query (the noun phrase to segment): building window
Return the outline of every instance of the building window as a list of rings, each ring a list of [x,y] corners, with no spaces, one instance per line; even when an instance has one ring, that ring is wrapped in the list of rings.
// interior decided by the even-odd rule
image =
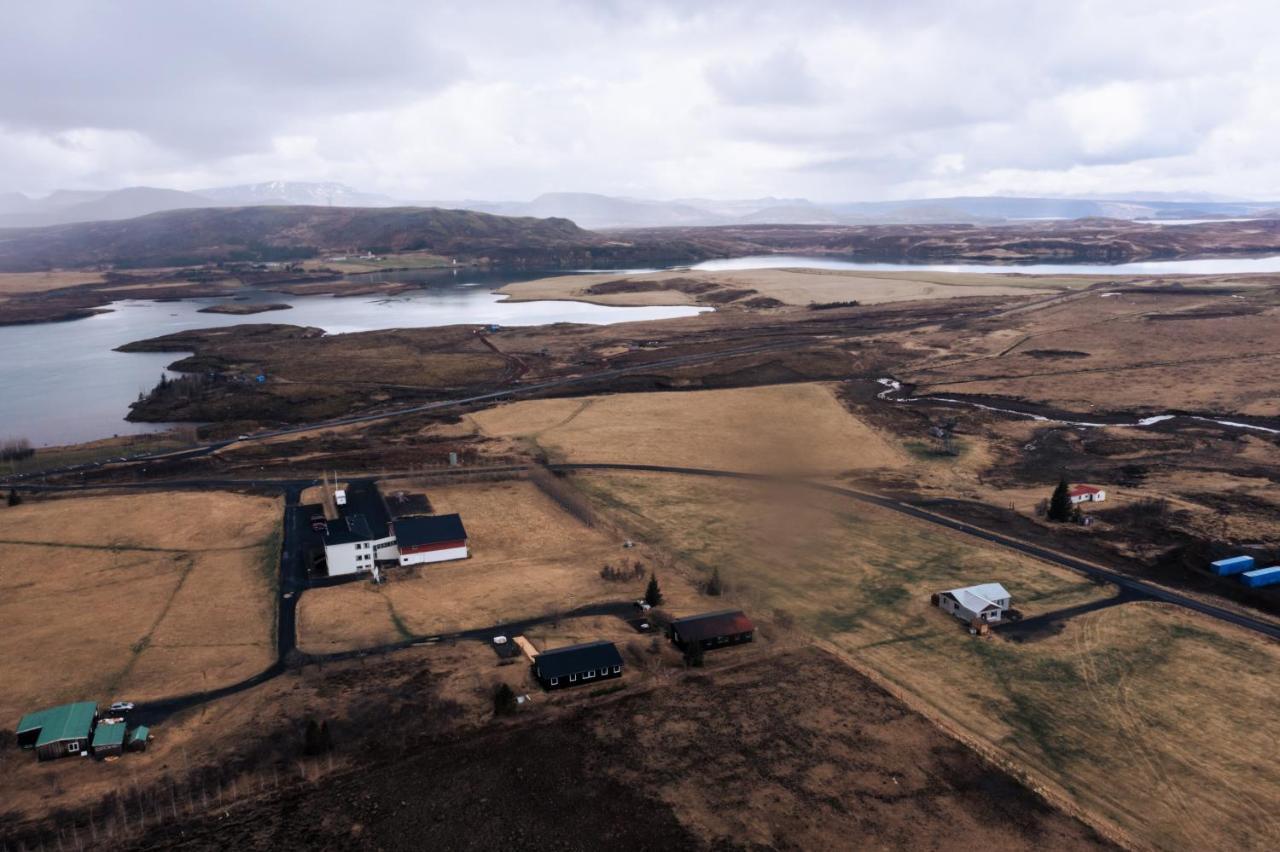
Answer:
[[[79,743],[75,741],[68,743],[67,748],[67,752],[78,752],[80,749]]]
[[[559,679],[560,678],[554,677],[550,679],[550,684],[553,686],[558,685]]]
[[[621,667],[620,665],[617,665],[613,666],[613,673],[616,674],[620,674],[621,672]]]
[[[593,669],[587,671],[583,676],[584,680],[594,678],[595,674],[595,670]]]
[[[571,683],[576,681],[578,675],[574,674],[570,674],[569,676],[569,680]]]

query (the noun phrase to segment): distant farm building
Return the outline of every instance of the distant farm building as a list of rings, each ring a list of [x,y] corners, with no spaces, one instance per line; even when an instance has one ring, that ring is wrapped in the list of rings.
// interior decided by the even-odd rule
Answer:
[[[323,540],[328,576],[348,575],[363,572],[370,572],[377,576],[378,563],[395,564],[399,556],[395,539],[390,530],[390,515],[376,487],[372,483],[363,482],[353,484],[335,493],[335,506],[338,511],[338,518],[324,523]]]
[[[1210,569],[1215,575],[1228,576],[1242,573],[1253,570],[1256,566],[1254,556],[1241,555],[1211,562]]]
[[[19,747],[35,750],[40,761],[79,754],[88,750],[98,707],[94,702],[79,702],[50,708],[25,715],[19,722],[16,733]]]
[[[1107,496],[1105,490],[1097,487],[1086,485],[1075,485],[1070,488],[1069,493],[1071,504],[1077,504],[1089,502],[1104,502]]]
[[[994,623],[1002,620],[1011,603],[1011,595],[1000,583],[993,582],[955,589],[943,592],[935,596],[936,602],[940,608],[967,623]]]
[[[677,619],[671,623],[671,638],[673,643],[686,652],[696,648],[705,650],[753,641],[755,625],[741,610],[723,610]]]
[[[149,737],[149,728],[146,726],[137,726],[129,735],[127,745],[128,750],[133,751],[145,751]]]
[[[469,556],[468,537],[459,515],[455,513],[446,515],[401,517],[393,521],[392,526],[399,557],[399,564],[403,566],[463,559]]]
[[[605,679],[621,678],[623,668],[623,660],[616,647],[612,642],[602,640],[569,646],[539,653],[534,659],[534,673],[541,685],[548,690],[568,687]]]

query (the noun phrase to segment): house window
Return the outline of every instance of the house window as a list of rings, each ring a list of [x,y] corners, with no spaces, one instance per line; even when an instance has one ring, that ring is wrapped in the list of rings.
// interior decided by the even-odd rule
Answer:
[[[554,678],[550,678],[550,684],[553,686],[558,685],[559,679],[558,677],[552,677]]]
[[[613,673],[616,674],[620,674],[621,670],[621,666],[620,665],[617,665],[613,666]]]
[[[78,752],[80,749],[79,743],[75,741],[68,743],[67,748],[67,752]]]
[[[594,678],[595,674],[595,669],[586,671],[583,676],[584,680]]]
[[[575,682],[577,678],[577,674],[570,674],[569,677],[570,682]]]

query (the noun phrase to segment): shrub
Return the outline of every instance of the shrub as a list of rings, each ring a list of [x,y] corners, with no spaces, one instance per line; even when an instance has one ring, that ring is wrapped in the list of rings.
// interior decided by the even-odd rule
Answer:
[[[709,596],[720,596],[723,591],[722,580],[717,566],[713,571],[712,575],[705,585],[704,592]]]
[[[494,711],[495,716],[508,716],[514,714],[518,707],[517,697],[511,687],[507,683],[502,683],[495,689],[493,697]]]

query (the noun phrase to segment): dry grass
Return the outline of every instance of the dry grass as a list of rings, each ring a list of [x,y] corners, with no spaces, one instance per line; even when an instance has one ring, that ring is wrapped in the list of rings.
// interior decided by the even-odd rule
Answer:
[[[390,581],[380,586],[358,583],[306,592],[299,605],[299,645],[304,651],[319,652],[362,647],[406,638],[502,624],[506,621],[562,612],[591,603],[634,599],[642,594],[644,582],[608,582],[599,577],[602,565],[641,562],[649,568],[655,567],[655,554],[643,548],[623,550],[620,538],[585,526],[526,480],[438,487],[402,480],[384,484],[387,490],[426,491],[437,513],[460,512],[470,536],[471,559],[392,571]],[[697,593],[674,578],[662,578],[665,593],[676,604],[694,599]]]
[[[694,467],[778,472],[803,471],[835,472],[905,465],[907,455],[844,409],[826,384],[796,384],[724,390],[654,393],[518,402],[478,412],[470,417],[486,435],[520,440],[545,450],[554,460],[661,464]]]
[[[40,292],[84,284],[100,283],[105,280],[101,274],[93,272],[59,270],[57,271],[22,273],[0,273],[0,297],[19,294]]]
[[[674,289],[611,293],[588,293],[590,287],[620,281],[658,285],[674,278],[694,282],[714,284],[722,288],[756,290],[758,295],[796,306],[853,300],[866,304],[939,298],[1047,294],[1088,286],[1097,279],[1084,276],[1031,276],[972,273],[906,272],[876,272],[793,268],[722,271],[667,271],[631,275],[603,274],[560,276],[510,284],[498,290],[511,300],[566,299],[609,305],[677,305],[698,303],[699,297]]]
[[[997,579],[1010,588],[1017,607],[1030,615],[1103,597],[1111,593],[1065,571],[861,505],[805,505],[797,495],[766,494],[751,486],[654,475],[593,475],[587,481],[600,502],[656,544],[676,550],[694,571],[719,565],[735,596],[756,614],[782,616],[803,631],[822,638],[952,729],[1027,768],[1036,780],[1142,841],[1163,848],[1274,848],[1280,837],[1268,803],[1280,796],[1280,771],[1266,748],[1280,733],[1271,704],[1280,661],[1278,648],[1218,623],[1158,604],[1126,604],[1070,620],[1062,633],[1030,644],[970,638],[954,620],[928,605],[928,593],[963,583]]]
[[[6,656],[0,667],[0,718],[16,722],[21,713],[64,701],[156,698],[236,681],[262,669],[274,658],[274,604],[266,553],[277,539],[280,507],[277,500],[220,493],[176,492],[30,502],[0,512],[0,621],[12,647],[26,650]]]

